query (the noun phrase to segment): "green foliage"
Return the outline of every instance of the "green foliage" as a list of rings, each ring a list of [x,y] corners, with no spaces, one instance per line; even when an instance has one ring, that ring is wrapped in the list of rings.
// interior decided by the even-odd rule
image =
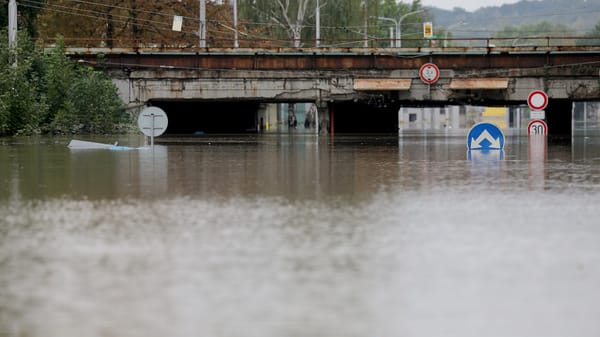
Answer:
[[[600,45],[600,21],[599,21],[594,28],[594,29],[585,34],[583,39],[578,40],[576,44],[583,46],[596,46]]]
[[[49,113],[42,116],[42,123],[44,128],[48,128],[53,119],[55,114],[59,111],[65,110],[67,102],[65,98],[74,79],[76,74],[74,65],[70,60],[65,57],[65,53],[64,40],[58,36],[55,48],[46,55],[45,60],[45,73],[44,80],[46,100],[49,107]]]
[[[493,37],[498,39],[495,44],[499,46],[544,46],[550,43],[554,45],[560,44],[564,45],[568,44],[568,40],[563,41],[559,38],[566,37],[572,37],[576,34],[573,31],[563,24],[557,24],[545,21],[534,24],[529,24],[518,26],[507,26],[502,30],[495,33]]]
[[[17,0],[18,10],[18,19],[19,29],[23,29],[29,31],[35,35],[37,32],[37,19],[42,10],[45,5],[45,1],[36,1],[36,6],[19,6]],[[8,24],[8,0],[0,0],[0,27],[6,27]]]
[[[59,38],[55,49],[45,54],[24,34],[20,34],[16,50],[10,51],[7,45],[7,34],[3,34],[0,41],[0,135],[32,134],[37,133],[114,133],[120,131],[119,124],[128,122],[116,88],[106,75],[87,67],[78,67],[65,56],[63,40]]]
[[[27,38],[26,34],[21,32],[18,37],[16,50],[9,50],[5,30],[0,39],[1,52],[0,58],[0,135],[25,134],[30,134],[38,131],[39,118],[47,109],[38,84],[40,80],[40,59],[42,55],[36,49],[32,42]]]
[[[88,133],[115,133],[115,125],[122,121],[125,115],[116,88],[110,80],[102,73],[95,71],[88,67],[83,67],[78,69],[77,74],[69,89],[66,99],[66,103],[64,110],[70,121],[69,125],[75,129],[74,131]]]

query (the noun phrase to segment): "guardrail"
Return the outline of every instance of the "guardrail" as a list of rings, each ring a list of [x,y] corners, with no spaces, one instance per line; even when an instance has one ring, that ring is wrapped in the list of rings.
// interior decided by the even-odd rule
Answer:
[[[233,39],[208,39],[207,48],[198,48],[196,42],[153,39],[116,39],[94,38],[64,38],[65,46],[71,48],[99,48],[137,50],[163,50],[202,51],[208,49],[237,50],[235,49],[300,50],[309,49],[313,50],[342,49],[370,49],[408,51],[421,50],[431,48],[438,50],[457,51],[465,50],[492,49],[497,48],[501,51],[522,50],[540,51],[547,50],[590,50],[595,51],[600,50],[600,37],[546,37],[534,36],[528,37],[495,38],[491,37],[412,39],[402,39],[402,47],[390,47],[390,39],[333,39],[319,39],[318,48],[315,40],[303,40],[300,47],[293,47],[294,43],[290,40],[272,39],[239,40],[239,48],[233,48],[234,43]],[[51,48],[55,45],[56,39],[43,39],[44,46]]]

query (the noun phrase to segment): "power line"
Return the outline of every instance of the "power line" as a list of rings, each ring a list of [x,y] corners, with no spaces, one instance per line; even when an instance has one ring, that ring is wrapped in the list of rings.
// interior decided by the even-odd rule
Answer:
[[[78,15],[79,12],[84,13],[95,14],[99,15],[103,17],[109,13],[95,10],[87,9],[74,8],[72,7],[48,3],[47,6],[44,6],[43,2],[36,1],[32,0],[20,0],[20,2],[24,2],[38,7],[36,8],[44,8],[50,6],[53,8],[57,8],[69,14]],[[134,19],[138,22],[144,22],[154,24],[161,25],[169,27],[172,26],[168,23],[148,19],[140,18]],[[132,18],[131,16],[127,16],[116,14],[112,14],[112,18],[127,19],[122,22],[129,22]],[[91,16],[97,18],[97,16]]]

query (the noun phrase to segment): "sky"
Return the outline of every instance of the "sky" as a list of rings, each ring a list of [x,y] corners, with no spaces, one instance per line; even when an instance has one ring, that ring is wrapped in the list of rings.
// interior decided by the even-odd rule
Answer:
[[[452,10],[455,7],[459,7],[463,8],[468,11],[473,11],[481,7],[498,6],[505,4],[509,4],[517,2],[521,0],[421,0],[422,5],[426,7],[435,7]],[[410,3],[412,1],[402,1],[406,3]]]

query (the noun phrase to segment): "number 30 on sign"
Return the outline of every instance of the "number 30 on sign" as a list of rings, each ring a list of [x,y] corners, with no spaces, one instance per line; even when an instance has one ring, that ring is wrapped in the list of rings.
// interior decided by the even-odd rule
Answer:
[[[533,120],[529,122],[527,130],[528,130],[528,135],[542,135],[547,136],[548,132],[548,127],[545,121],[541,120]]]

